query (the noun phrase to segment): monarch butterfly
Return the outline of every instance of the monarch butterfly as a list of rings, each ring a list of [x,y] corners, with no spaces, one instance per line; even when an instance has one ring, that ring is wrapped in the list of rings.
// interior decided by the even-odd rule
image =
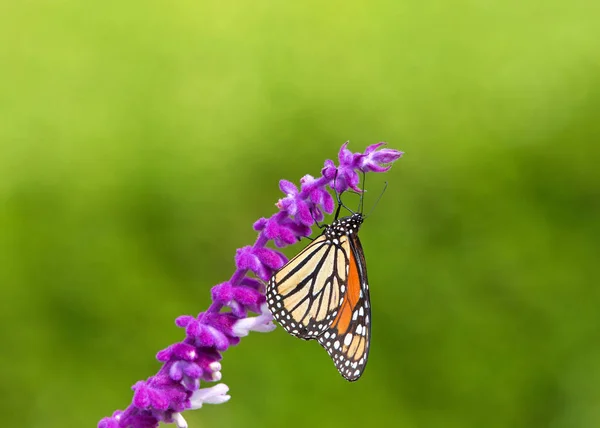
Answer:
[[[365,368],[369,353],[371,330],[371,318],[369,290],[364,253],[357,233],[364,219],[362,213],[355,213],[350,216],[338,219],[341,203],[340,199],[335,221],[330,225],[326,225],[322,234],[311,242],[307,247],[272,276],[267,287],[267,305],[277,321],[288,333],[305,340],[317,340],[329,354],[340,374],[349,381],[355,381],[360,378]]]

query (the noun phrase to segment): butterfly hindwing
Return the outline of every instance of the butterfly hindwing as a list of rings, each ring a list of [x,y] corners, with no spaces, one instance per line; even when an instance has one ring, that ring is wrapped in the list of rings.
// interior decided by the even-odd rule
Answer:
[[[355,381],[361,376],[366,366],[370,345],[371,323],[370,303],[365,261],[360,242],[357,235],[350,236],[348,252],[349,256],[349,269],[347,287],[347,291],[339,313],[328,330],[318,338],[319,343],[325,348],[333,360],[340,374],[349,381]]]

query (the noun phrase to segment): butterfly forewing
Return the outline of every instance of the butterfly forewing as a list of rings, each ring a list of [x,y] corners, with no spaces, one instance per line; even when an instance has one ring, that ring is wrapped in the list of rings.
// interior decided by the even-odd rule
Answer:
[[[341,375],[352,382],[361,376],[367,361],[370,339],[370,307],[366,265],[362,248],[357,233],[362,221],[362,215],[356,214],[350,217],[343,218],[326,227],[324,232],[299,254],[272,276],[267,289],[267,303],[276,320],[291,334],[306,340],[315,339],[326,349]]]
[[[340,263],[341,251],[340,246],[327,239],[326,235],[322,235],[316,239],[299,254],[291,260],[270,279],[267,291],[267,300],[269,307],[275,318],[287,332],[295,336],[308,340],[316,337],[328,328],[337,311],[342,295],[341,289],[346,279],[345,263]]]

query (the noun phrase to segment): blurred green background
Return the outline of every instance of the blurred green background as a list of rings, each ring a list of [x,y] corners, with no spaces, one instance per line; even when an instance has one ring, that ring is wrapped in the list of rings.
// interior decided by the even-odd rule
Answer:
[[[279,329],[270,334],[253,334],[223,356],[223,379],[231,388],[232,401],[185,414],[191,427],[343,427],[386,426],[413,428],[514,427],[600,427],[600,299],[598,263],[600,244],[600,7],[593,1],[407,1],[201,2],[35,0],[0,4],[0,322],[0,408],[6,426],[42,428],[89,426],[131,401],[131,384],[156,372],[155,352],[184,336],[172,323],[179,314],[195,314],[209,305],[209,288],[231,276],[235,249],[254,241],[253,220],[274,213],[280,177],[296,181],[305,173],[318,174],[325,158],[334,158],[345,139],[356,152],[380,140],[407,153],[388,174],[368,177],[367,208],[387,179],[390,188],[360,233],[369,264],[373,312],[373,339],[369,365],[359,383],[345,383],[319,345],[296,340]],[[305,244],[286,249],[291,256]]]

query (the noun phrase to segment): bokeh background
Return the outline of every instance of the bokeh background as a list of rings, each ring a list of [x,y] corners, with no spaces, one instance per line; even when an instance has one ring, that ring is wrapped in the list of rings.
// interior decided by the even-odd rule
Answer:
[[[294,339],[281,331],[252,335],[224,354],[222,379],[230,386],[232,401],[185,414],[191,427],[332,427],[481,428],[588,428],[600,426],[600,299],[598,259],[600,252],[600,7],[592,1],[405,1],[201,2],[34,0],[0,4],[0,397],[4,426],[41,428],[94,426],[100,418],[130,403],[132,383],[156,373],[155,352],[183,337],[172,321],[180,314],[195,314],[209,305],[209,288],[231,276],[235,249],[254,241],[253,220],[274,213],[280,177],[296,181],[305,174],[318,174],[325,158],[334,158],[344,140],[356,151],[381,140],[407,153],[388,174],[368,177],[367,208],[387,180],[390,187],[361,232],[372,287],[373,341],[369,366],[359,383],[345,383],[319,345]],[[287,249],[290,256],[305,244]]]

